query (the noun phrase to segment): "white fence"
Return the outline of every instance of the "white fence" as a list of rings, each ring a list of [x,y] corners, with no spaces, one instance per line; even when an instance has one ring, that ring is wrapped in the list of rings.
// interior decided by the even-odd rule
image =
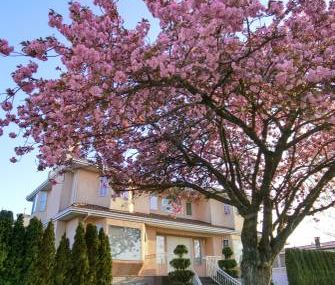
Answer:
[[[287,276],[286,269],[285,267],[279,267],[277,268],[273,268],[272,273],[272,278],[274,285],[286,285],[290,284],[288,282]]]

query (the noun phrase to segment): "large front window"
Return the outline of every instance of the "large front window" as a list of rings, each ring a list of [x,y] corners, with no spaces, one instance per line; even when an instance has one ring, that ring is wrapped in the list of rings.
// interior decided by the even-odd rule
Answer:
[[[114,226],[110,226],[109,231],[109,235],[112,255],[113,259],[126,260],[141,260],[141,229]]]

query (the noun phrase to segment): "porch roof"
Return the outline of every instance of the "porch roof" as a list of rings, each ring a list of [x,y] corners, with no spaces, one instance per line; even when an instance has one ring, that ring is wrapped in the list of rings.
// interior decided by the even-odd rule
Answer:
[[[219,234],[237,234],[236,230],[233,228],[217,226],[210,223],[201,221],[178,217],[174,217],[166,215],[162,215],[153,213],[148,214],[137,212],[132,213],[123,211],[114,210],[101,206],[89,204],[74,204],[57,214],[54,220],[69,220],[76,216],[90,216],[110,218],[129,221],[141,222],[151,226],[184,230],[188,231],[208,233]]]

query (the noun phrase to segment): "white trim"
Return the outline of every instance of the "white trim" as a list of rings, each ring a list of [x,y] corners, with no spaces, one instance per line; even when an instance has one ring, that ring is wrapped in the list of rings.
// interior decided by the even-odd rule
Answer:
[[[50,184],[50,182],[48,178],[47,180],[46,180],[41,184],[32,192],[26,196],[26,200],[29,201],[33,201],[34,197],[41,191],[48,187]]]
[[[165,220],[154,218],[132,215],[125,214],[121,213],[111,212],[73,207],[69,207],[56,215],[52,220],[59,220],[71,214],[85,214],[90,213],[90,215],[96,215],[100,217],[113,218],[128,221],[139,222],[158,227],[186,230],[196,232],[206,233],[223,234],[237,234],[238,232],[234,230],[216,227],[208,225],[200,225],[183,222],[179,221]]]
[[[78,172],[75,172],[73,175],[72,181],[71,192],[71,204],[75,203],[77,198],[78,179]]]

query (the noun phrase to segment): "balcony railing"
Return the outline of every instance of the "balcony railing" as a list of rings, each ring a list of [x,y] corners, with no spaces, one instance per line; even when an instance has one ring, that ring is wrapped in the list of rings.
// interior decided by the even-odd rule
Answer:
[[[221,285],[241,285],[241,284],[237,279],[233,278],[221,269],[219,268],[218,264],[218,260],[222,259],[222,257],[218,256],[207,256],[206,259],[206,275],[211,278],[217,283]]]

